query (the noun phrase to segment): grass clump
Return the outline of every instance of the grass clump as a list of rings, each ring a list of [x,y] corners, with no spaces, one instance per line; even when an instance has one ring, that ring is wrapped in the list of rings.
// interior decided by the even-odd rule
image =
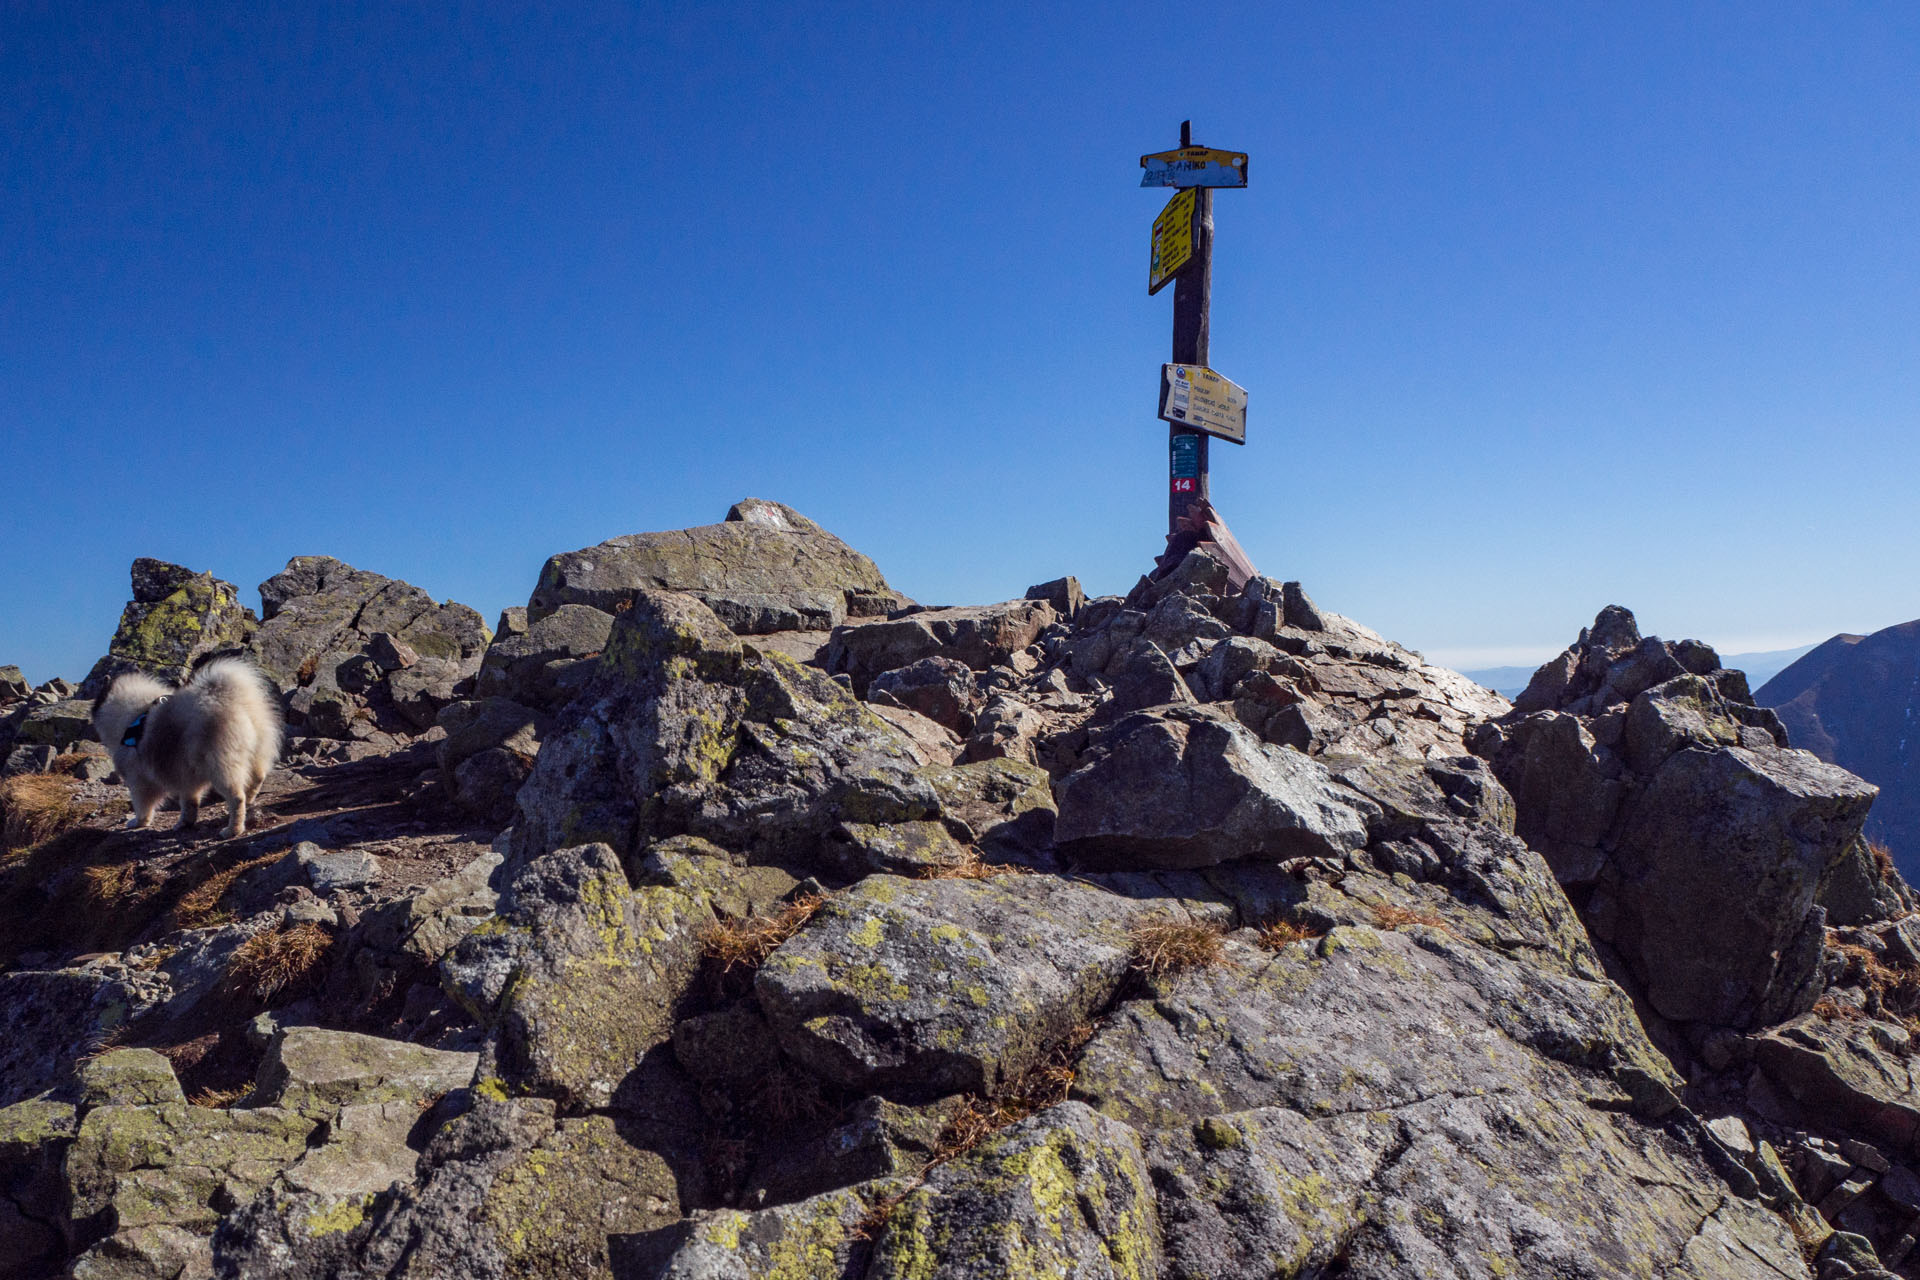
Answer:
[[[203,1088],[186,1099],[193,1106],[215,1109],[229,1108],[246,1096],[251,1091],[249,1085],[244,1084],[225,1088]]]
[[[1451,933],[1451,929],[1444,917],[1428,910],[1411,909],[1389,904],[1370,905],[1371,912],[1380,928],[1395,930],[1418,924]]]
[[[1257,944],[1269,950],[1278,951],[1291,944],[1325,936],[1326,929],[1286,919],[1277,919],[1262,926],[1258,931]]]
[[[738,965],[756,969],[771,952],[800,930],[826,902],[824,895],[806,894],[793,899],[773,914],[721,919],[707,929],[703,937],[703,954],[720,965],[722,974],[729,973]]]
[[[1892,852],[1888,845],[1878,840],[1868,839],[1867,848],[1879,877],[1883,881],[1890,879],[1895,874],[1896,866]]]
[[[995,1132],[1067,1100],[1076,1076],[1074,1062],[1097,1028],[1089,1023],[1077,1026],[1047,1057],[995,1096],[965,1095],[943,1134],[929,1168],[958,1157]]]
[[[1811,1011],[1825,1021],[1855,1021],[1866,1020],[1868,1016],[1865,1011],[1853,1005],[1825,996],[1814,1004]]]
[[[44,842],[79,824],[86,814],[77,796],[79,781],[63,774],[23,774],[0,781],[0,840],[9,850],[27,848]]]
[[[1131,933],[1134,966],[1152,977],[1168,976],[1193,969],[1213,967],[1226,961],[1222,930],[1215,924],[1156,921],[1136,926]]]
[[[284,992],[310,984],[319,976],[334,940],[332,935],[317,923],[307,922],[265,930],[237,946],[228,962],[226,975],[229,986],[264,1003]]]
[[[969,845],[960,859],[931,866],[922,872],[921,879],[986,879],[998,877],[1030,874],[1029,868],[1016,864],[998,864],[985,862],[976,847]]]
[[[249,870],[280,860],[281,854],[270,854],[239,863],[232,867],[214,873],[179,898],[173,907],[175,922],[182,928],[201,928],[224,922],[231,914],[220,908],[220,902],[236,881]]]

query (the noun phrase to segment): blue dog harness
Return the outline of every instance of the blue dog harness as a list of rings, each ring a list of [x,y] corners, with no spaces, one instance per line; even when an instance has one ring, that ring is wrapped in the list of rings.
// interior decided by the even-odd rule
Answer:
[[[168,699],[162,696],[128,724],[121,741],[122,746],[138,749],[144,733],[148,716]]]

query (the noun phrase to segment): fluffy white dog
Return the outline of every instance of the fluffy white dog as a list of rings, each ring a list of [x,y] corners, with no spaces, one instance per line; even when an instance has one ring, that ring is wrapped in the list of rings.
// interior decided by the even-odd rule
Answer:
[[[126,826],[146,827],[164,797],[177,796],[181,806],[180,830],[191,828],[197,822],[199,805],[210,789],[226,800],[230,817],[224,833],[229,839],[245,832],[248,807],[280,756],[282,731],[278,700],[258,669],[245,660],[228,657],[208,661],[178,690],[139,672],[120,675],[95,703],[92,722],[130,790],[133,811]]]

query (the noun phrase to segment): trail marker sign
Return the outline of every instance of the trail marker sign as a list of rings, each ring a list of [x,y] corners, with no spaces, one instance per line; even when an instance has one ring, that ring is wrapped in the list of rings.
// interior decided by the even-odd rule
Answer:
[[[1169,423],[1245,445],[1247,394],[1244,389],[1207,367],[1172,363],[1163,365],[1159,417]]]
[[[1184,146],[1176,150],[1142,155],[1140,162],[1144,170],[1141,185],[1145,187],[1214,188],[1242,188],[1247,187],[1247,154],[1197,146]]]
[[[1169,424],[1169,538],[1191,529],[1193,513],[1209,509],[1209,446],[1212,435],[1245,444],[1246,391],[1209,369],[1209,346],[1214,188],[1244,188],[1247,183],[1247,154],[1194,145],[1189,121],[1181,123],[1178,150],[1141,156],[1142,186],[1179,189],[1154,223],[1149,279],[1150,295],[1171,281],[1174,285],[1171,364],[1163,366],[1159,416]]]
[[[1172,281],[1176,275],[1192,258],[1194,253],[1197,192],[1189,188],[1180,191],[1174,196],[1153,223],[1150,261],[1149,292],[1150,296]]]

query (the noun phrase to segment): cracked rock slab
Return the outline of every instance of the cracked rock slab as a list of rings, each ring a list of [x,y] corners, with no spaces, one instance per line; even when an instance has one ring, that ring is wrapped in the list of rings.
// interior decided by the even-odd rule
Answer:
[[[771,954],[756,977],[755,994],[785,1052],[835,1084],[907,1100],[990,1089],[1019,1076],[1111,998],[1127,971],[1131,952],[1127,927],[1144,913],[1140,905],[1113,894],[1046,876],[1013,876],[982,880],[910,880],[876,874],[827,904],[804,930]]]

